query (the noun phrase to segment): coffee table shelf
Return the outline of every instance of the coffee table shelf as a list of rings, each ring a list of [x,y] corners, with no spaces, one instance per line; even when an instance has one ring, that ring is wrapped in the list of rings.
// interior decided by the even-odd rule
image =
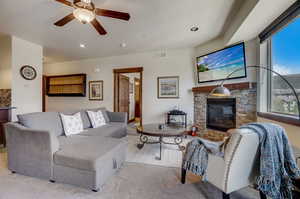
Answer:
[[[141,149],[143,148],[145,144],[159,144],[160,146],[160,154],[159,158],[156,159],[161,160],[162,156],[162,144],[173,145],[177,145],[179,149],[180,150],[184,150],[184,147],[180,145],[183,141],[183,137],[185,133],[186,129],[181,127],[170,125],[164,125],[163,124],[164,128],[159,128],[160,124],[148,124],[141,126],[137,127],[137,133],[140,134],[140,143],[136,146],[140,149]],[[173,138],[173,142],[169,142],[164,141],[164,138]],[[149,137],[159,138],[157,139],[159,140],[150,140]]]

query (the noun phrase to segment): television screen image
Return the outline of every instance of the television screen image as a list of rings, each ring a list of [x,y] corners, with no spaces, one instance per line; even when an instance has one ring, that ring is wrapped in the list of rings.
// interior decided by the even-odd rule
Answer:
[[[226,48],[197,58],[197,63],[198,83],[210,82],[215,81],[226,79],[227,76],[232,72],[238,69],[241,69],[234,73],[229,79],[243,78],[247,76],[246,64],[245,55],[245,49],[244,42],[236,45],[232,46]]]

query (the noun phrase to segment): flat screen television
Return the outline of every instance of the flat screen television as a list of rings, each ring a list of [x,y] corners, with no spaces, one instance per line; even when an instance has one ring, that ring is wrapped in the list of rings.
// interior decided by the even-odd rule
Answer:
[[[244,43],[240,43],[205,55],[197,57],[197,69],[198,83],[210,82],[223,80],[232,72],[240,68],[240,70],[233,74],[229,79],[243,78],[247,77],[246,63],[245,54],[245,47]]]

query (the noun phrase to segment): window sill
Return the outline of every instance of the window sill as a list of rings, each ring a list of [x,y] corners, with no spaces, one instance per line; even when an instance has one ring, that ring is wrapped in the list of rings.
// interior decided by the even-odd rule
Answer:
[[[291,116],[280,114],[273,113],[267,112],[259,112],[256,114],[260,117],[284,123],[297,126],[300,126],[300,122],[299,118]]]

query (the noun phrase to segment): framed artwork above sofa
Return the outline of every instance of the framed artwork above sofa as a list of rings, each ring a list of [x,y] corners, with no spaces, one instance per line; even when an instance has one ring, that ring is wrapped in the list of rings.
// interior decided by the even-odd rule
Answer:
[[[99,81],[89,81],[89,100],[94,101],[103,101],[103,81],[101,80]]]

